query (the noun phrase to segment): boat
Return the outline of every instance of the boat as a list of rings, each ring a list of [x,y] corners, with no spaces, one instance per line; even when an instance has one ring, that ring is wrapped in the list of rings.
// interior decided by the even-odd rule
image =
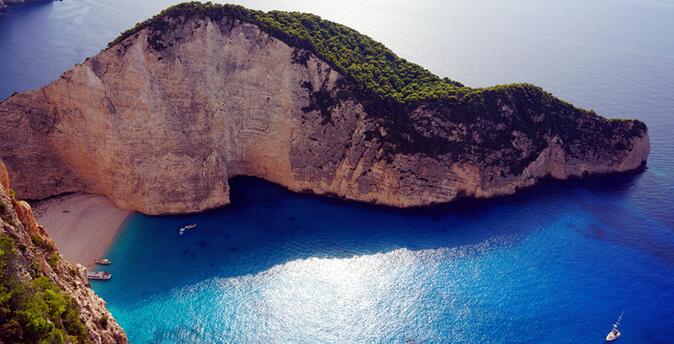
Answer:
[[[611,342],[615,341],[621,336],[621,332],[619,330],[619,325],[621,320],[622,320],[624,313],[624,311],[623,311],[616,322],[612,325],[612,330],[607,334],[606,338],[606,342]]]
[[[87,278],[91,280],[110,280],[112,275],[111,274],[110,272],[105,271],[102,271],[98,272],[90,272],[87,274]]]
[[[109,265],[111,264],[111,260],[107,258],[100,258],[96,259],[95,263],[99,265]]]
[[[179,234],[182,235],[183,235],[185,231],[191,229],[196,228],[197,225],[195,224],[190,224],[180,228],[179,230]]]

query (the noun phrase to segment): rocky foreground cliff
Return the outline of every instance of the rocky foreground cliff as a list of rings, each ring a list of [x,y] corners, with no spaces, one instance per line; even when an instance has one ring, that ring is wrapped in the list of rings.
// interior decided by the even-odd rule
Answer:
[[[650,149],[647,127],[637,120],[609,120],[566,103],[534,86],[523,84],[474,89],[435,76],[354,31],[311,15],[280,12],[256,12],[233,6],[190,4],[173,8],[127,32],[105,50],[62,75],[58,80],[37,90],[16,94],[0,103],[0,156],[14,177],[14,188],[22,198],[39,199],[67,192],[86,192],[106,195],[120,207],[152,214],[193,212],[229,203],[228,178],[243,175],[259,177],[295,190],[399,207],[420,206],[451,201],[459,197],[489,197],[511,194],[548,176],[557,179],[635,170],[644,166]]]
[[[42,226],[37,223],[28,203],[16,199],[14,193],[10,187],[7,172],[4,165],[0,162],[0,343],[128,343],[125,334],[105,307],[105,303],[88,287],[86,276],[86,268],[80,265],[74,265],[61,257]]]

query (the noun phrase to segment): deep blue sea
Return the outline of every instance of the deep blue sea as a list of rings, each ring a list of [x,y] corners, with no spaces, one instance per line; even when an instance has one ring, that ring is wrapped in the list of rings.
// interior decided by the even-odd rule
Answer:
[[[601,343],[617,316],[625,310],[620,343],[674,343],[674,1],[661,0],[361,1],[280,0],[239,2],[252,8],[308,11],[352,27],[386,44],[400,55],[435,72],[474,86],[526,81],[538,84],[567,101],[612,117],[633,117],[645,121],[650,128],[652,151],[645,173],[567,182],[548,182],[515,196],[489,201],[469,201],[427,209],[397,210],[291,193],[277,186],[251,178],[232,179],[232,206],[196,215],[160,217],[132,214],[110,251],[112,281],[92,284],[135,343]],[[123,30],[175,1],[103,0],[66,0],[59,2],[14,7],[0,17],[0,99],[16,91],[38,87],[98,51]],[[179,236],[178,227],[191,223],[199,224],[196,229]]]

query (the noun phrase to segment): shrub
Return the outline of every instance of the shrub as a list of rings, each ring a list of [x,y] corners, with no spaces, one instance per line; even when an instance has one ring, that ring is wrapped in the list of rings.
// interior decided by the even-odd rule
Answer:
[[[60,258],[59,254],[57,252],[53,252],[48,256],[47,261],[52,268],[56,268],[58,261],[59,263]]]
[[[80,313],[71,297],[65,294],[48,278],[36,272],[36,277],[31,281],[22,281],[15,275],[17,259],[14,247],[14,241],[8,234],[0,234],[0,343],[88,343],[87,330],[80,318]]]
[[[30,237],[34,245],[47,252],[50,253],[55,251],[55,249],[51,243],[40,236],[41,235],[35,234],[31,234]]]

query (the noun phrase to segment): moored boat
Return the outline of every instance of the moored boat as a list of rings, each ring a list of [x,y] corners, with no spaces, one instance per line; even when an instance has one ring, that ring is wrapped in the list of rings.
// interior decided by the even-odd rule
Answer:
[[[190,224],[185,226],[184,226],[179,229],[179,234],[182,235],[183,235],[185,231],[191,229],[196,228],[197,225],[195,224]]]
[[[111,273],[106,271],[100,271],[98,272],[90,272],[87,274],[87,278],[91,280],[107,280],[111,279]]]
[[[621,333],[620,332],[617,328],[613,328],[608,334],[606,337],[606,342],[612,342],[616,340],[620,337]]]
[[[621,333],[618,328],[623,316],[624,312],[625,311],[623,311],[616,322],[612,325],[612,330],[607,334],[606,338],[606,342],[612,342],[617,340],[621,335]]]
[[[96,260],[96,264],[101,265],[109,265],[111,264],[111,260],[107,258],[99,258]]]

